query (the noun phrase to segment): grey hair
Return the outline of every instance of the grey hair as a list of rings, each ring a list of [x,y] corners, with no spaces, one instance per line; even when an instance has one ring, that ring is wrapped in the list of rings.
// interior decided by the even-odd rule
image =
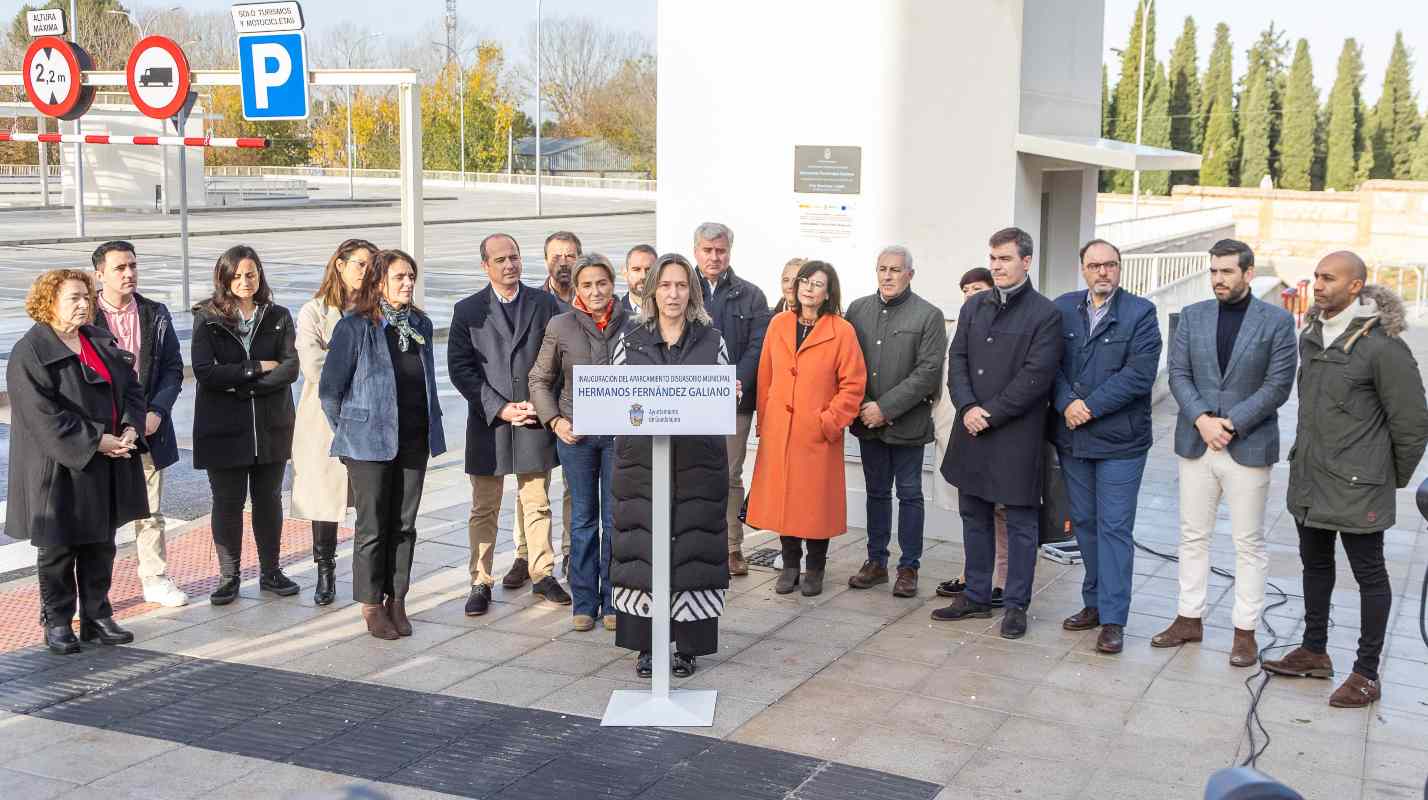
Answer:
[[[704,222],[695,229],[693,245],[697,247],[702,241],[713,241],[719,239],[725,239],[731,249],[734,243],[734,235],[732,229],[722,223],[714,222]]]
[[[659,258],[647,275],[641,300],[641,310],[635,322],[652,328],[657,324],[658,314],[655,297],[655,291],[663,271],[667,266],[678,266],[684,270],[690,289],[690,296],[685,312],[685,323],[697,323],[705,325],[712,325],[712,319],[703,306],[702,291],[696,269],[685,257],[677,253],[667,253]]]
[[[615,271],[608,257],[597,252],[591,252],[581,256],[577,261],[572,272],[572,281],[578,283],[579,274],[585,268],[593,266],[604,268],[612,284],[615,280]]]
[[[893,244],[885,247],[881,250],[876,260],[880,262],[884,256],[891,254],[901,257],[904,262],[904,267],[910,272],[914,271],[914,264],[913,257],[909,249],[901,245]]]

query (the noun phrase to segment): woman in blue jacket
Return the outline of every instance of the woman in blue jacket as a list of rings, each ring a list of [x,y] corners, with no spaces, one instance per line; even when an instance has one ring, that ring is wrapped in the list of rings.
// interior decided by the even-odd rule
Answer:
[[[353,564],[353,591],[371,635],[385,640],[411,635],[412,628],[405,611],[416,533],[415,526],[428,458],[446,452],[433,358],[433,324],[412,302],[417,273],[415,259],[400,250],[382,250],[374,258],[353,307],[335,327],[318,389],[323,410],[335,434],[331,454],[341,459],[348,469],[356,512]]]

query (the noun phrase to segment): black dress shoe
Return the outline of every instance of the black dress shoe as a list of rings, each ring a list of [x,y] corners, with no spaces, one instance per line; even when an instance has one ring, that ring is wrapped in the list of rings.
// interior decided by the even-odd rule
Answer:
[[[1099,609],[1091,607],[1084,607],[1081,611],[1063,620],[1063,629],[1070,631],[1080,631],[1089,630],[1100,626]]]
[[[133,633],[117,625],[112,616],[100,619],[81,619],[79,639],[86,642],[98,639],[101,644],[108,645],[130,644],[134,638]]]
[[[222,578],[219,585],[210,595],[210,601],[212,605],[225,605],[234,601],[239,596],[240,579],[237,575],[232,577]]]
[[[1004,608],[1004,591],[1000,588],[993,588],[989,603],[992,608]]]
[[[570,605],[572,601],[570,596],[553,576],[546,576],[532,586],[532,594],[544,597],[547,601],[561,605]]]
[[[491,600],[491,587],[485,584],[476,584],[471,587],[464,611],[466,616],[479,616],[487,613]]]
[[[313,597],[315,605],[324,606],[332,604],[335,600],[336,595],[335,578],[335,563],[330,559],[317,562],[317,580]]]
[[[67,655],[81,652],[80,642],[75,636],[70,624],[66,623],[62,625],[51,626],[44,628],[44,638],[47,648],[53,653],[61,655]]]
[[[638,677],[643,678],[650,678],[652,675],[652,657],[650,652],[641,652],[638,657],[636,664],[636,672]]]
[[[932,611],[931,618],[937,621],[954,621],[966,618],[989,618],[993,615],[990,606],[975,603],[968,598],[964,592],[955,596],[949,605]]]
[[[1009,607],[1005,610],[1001,625],[1000,634],[1002,638],[1011,639],[1018,639],[1025,635],[1027,628],[1027,618],[1025,610],[1014,607]]]
[[[296,595],[300,590],[300,586],[288,578],[280,569],[261,575],[259,585],[260,590],[274,593],[280,596],[289,596]]]
[[[960,578],[942,582],[936,587],[936,595],[944,597],[954,597],[961,594],[965,591],[966,585],[964,581]]]
[[[511,589],[517,589],[524,585],[530,578],[527,559],[517,558],[513,562],[512,567],[502,579],[502,584],[504,588]]]

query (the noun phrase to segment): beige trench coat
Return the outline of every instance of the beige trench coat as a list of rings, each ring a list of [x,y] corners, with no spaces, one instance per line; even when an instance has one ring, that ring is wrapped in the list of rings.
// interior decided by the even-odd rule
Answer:
[[[345,518],[348,494],[348,475],[340,460],[329,455],[334,435],[320,405],[319,384],[333,330],[342,317],[342,311],[327,305],[315,297],[301,308],[296,324],[296,344],[303,381],[292,448],[293,478],[291,516],[298,519],[340,522]]]

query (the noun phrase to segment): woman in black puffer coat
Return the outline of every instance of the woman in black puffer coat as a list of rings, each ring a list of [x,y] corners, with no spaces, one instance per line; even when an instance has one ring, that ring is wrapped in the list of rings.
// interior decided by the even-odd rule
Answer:
[[[671,671],[682,678],[695,672],[695,656],[718,652],[718,623],[729,583],[726,508],[729,497],[725,436],[675,436],[672,447],[671,637],[677,647]],[[617,437],[613,485],[615,535],[610,573],[617,619],[616,644],[640,653],[636,673],[647,678],[651,671],[652,541],[651,437]],[[618,342],[612,360],[614,364],[667,366],[728,364],[721,333],[713,327],[703,307],[695,269],[679,254],[663,255],[646,279],[642,313]]]

